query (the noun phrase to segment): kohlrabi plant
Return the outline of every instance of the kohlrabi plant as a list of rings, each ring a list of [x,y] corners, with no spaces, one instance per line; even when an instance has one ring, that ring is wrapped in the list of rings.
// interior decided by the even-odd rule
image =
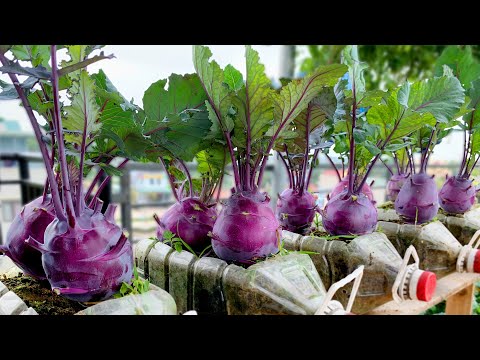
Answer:
[[[437,185],[434,180],[434,175],[430,176],[426,172],[428,163],[435,146],[449,133],[451,128],[456,125],[455,119],[463,113],[462,105],[464,101],[464,90],[457,78],[448,74],[412,84],[407,83],[398,90],[398,97],[400,104],[404,104],[414,111],[431,114],[432,120],[426,119],[423,127],[408,134],[402,140],[405,145],[405,153],[410,174],[400,189],[395,200],[395,209],[402,219],[409,223],[420,224],[430,221],[437,215],[439,206]],[[417,170],[414,153],[419,152],[420,158],[420,163]]]
[[[144,133],[151,145],[147,152],[147,157],[152,161],[159,162],[163,165],[176,201],[161,217],[154,215],[157,224],[157,238],[164,239],[164,231],[173,233],[198,252],[211,243],[210,235],[217,216],[216,205],[219,199],[227,157],[225,146],[218,141],[223,141],[220,133],[214,130],[205,104],[207,96],[197,74],[178,75],[173,73],[168,80],[168,88],[165,88],[167,80],[160,80],[152,84],[145,93],[143,100],[146,119],[144,126]],[[186,163],[195,160],[201,178],[194,178]]]
[[[341,136],[336,139],[335,151],[340,153],[348,151],[349,155],[348,174],[348,188],[332,198],[322,211],[324,228],[332,235],[357,235],[371,233],[375,229],[377,222],[377,210],[368,197],[360,191],[366,182],[371,171],[382,154],[398,150],[408,145],[402,139],[426,125],[434,126],[438,122],[445,122],[459,110],[463,100],[463,90],[456,77],[446,76],[427,80],[412,84],[408,83],[387,93],[377,91],[365,92],[363,73],[366,66],[358,60],[357,50],[355,46],[347,46],[343,54],[343,60],[349,67],[351,90],[345,88],[346,81],[342,80],[337,87],[343,87],[343,97],[337,107],[344,110],[342,114],[335,118],[336,133],[345,134],[347,142],[340,142]],[[403,203],[399,205],[406,209],[410,204],[414,207],[424,202],[420,193],[405,191],[401,197],[405,184],[396,200],[409,198],[408,205]]]
[[[260,190],[267,161],[278,139],[285,137],[288,125],[300,114],[325,86],[333,86],[346,70],[346,66],[337,64],[321,67],[301,80],[294,80],[277,92],[271,87],[271,83],[265,74],[265,67],[260,63],[258,53],[249,46],[246,47],[245,82],[241,73],[229,64],[224,70],[214,61],[209,60],[212,54],[208,48],[203,46],[194,46],[193,51],[194,66],[207,97],[206,106],[214,129],[223,135],[223,141],[230,157],[235,185],[231,196],[224,205],[214,225],[212,233],[212,246],[215,253],[222,259],[249,263],[255,258],[262,258],[278,251],[280,232],[279,222],[269,205],[270,197]]]
[[[480,63],[473,57],[470,46],[463,49],[456,46],[451,46],[446,48],[438,60],[436,66],[436,72],[440,72],[444,71],[444,66],[448,66],[461,83],[466,90],[465,112],[458,124],[464,134],[463,151],[463,155],[459,170],[454,176],[448,177],[446,181],[439,192],[439,205],[445,212],[455,214],[462,214],[469,210],[476,201],[476,190],[473,184],[472,173],[480,158],[480,116],[477,110],[480,100]]]
[[[411,169],[411,158],[407,152],[406,146],[396,151],[392,152],[392,156],[393,160],[395,166],[391,167],[386,162],[382,160],[382,162],[388,170],[391,176],[387,184],[387,197],[390,201],[394,202],[396,199],[400,190],[405,182],[411,174],[410,167]],[[410,141],[406,137],[405,141]]]
[[[276,216],[281,225],[282,229],[303,234],[308,233],[317,210],[316,199],[308,190],[309,185],[316,160],[321,149],[330,147],[333,143],[329,139],[329,131],[325,123],[328,118],[332,119],[336,108],[336,99],[332,88],[324,88],[290,124],[288,128],[291,133],[296,135],[293,139],[284,138],[283,150],[281,145],[276,149],[288,173],[289,179],[289,187],[279,194],[276,207]]]
[[[11,241],[24,242],[40,253],[44,272],[54,291],[73,300],[82,301],[94,301],[108,298],[119,289],[122,283],[131,281],[133,263],[132,248],[122,230],[114,221],[115,206],[111,205],[102,213],[102,203],[98,198],[102,183],[91,201],[82,187],[85,174],[91,166],[97,164],[110,175],[115,168],[109,164],[92,161],[114,156],[112,152],[119,148],[118,139],[125,141],[129,133],[142,135],[139,127],[134,128],[136,112],[133,105],[124,101],[103,73],[90,76],[84,68],[94,62],[108,57],[102,54],[92,57],[88,56],[99,47],[79,45],[65,46],[70,59],[58,66],[56,45],[16,48],[3,47],[0,53],[1,71],[8,74],[18,97],[26,111],[39,145],[46,169],[49,194],[36,200],[41,207],[46,201],[51,202],[53,219],[44,230],[35,232],[32,221],[43,210],[27,205],[21,214],[23,230],[17,232]],[[55,135],[51,138],[43,134],[33,110],[47,119],[48,132]],[[112,128],[119,130],[112,140],[118,145],[105,153],[100,150],[112,133]],[[25,60],[28,55],[33,68],[22,67],[18,62],[9,60],[6,55],[8,49],[17,60]],[[65,90],[70,104],[63,104],[60,100],[61,90]],[[21,84],[16,74],[30,76]],[[4,86],[2,94],[12,90]],[[86,193],[91,194],[96,182]],[[125,154],[125,147],[116,153]],[[51,156],[48,150],[47,144],[51,145]],[[123,124],[114,126],[115,121]]]

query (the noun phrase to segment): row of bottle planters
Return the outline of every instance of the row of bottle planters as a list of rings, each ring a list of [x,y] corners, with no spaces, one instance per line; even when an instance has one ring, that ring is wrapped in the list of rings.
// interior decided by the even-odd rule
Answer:
[[[282,236],[285,249],[303,251],[309,254],[294,252],[260,262],[246,269],[216,258],[206,257],[199,259],[187,251],[177,252],[169,246],[151,239],[141,241],[135,245],[135,259],[137,267],[143,270],[143,275],[156,285],[168,291],[176,301],[178,310],[182,312],[193,309],[201,313],[232,314],[343,314],[351,311],[356,314],[361,314],[393,299],[399,302],[410,300],[430,301],[435,291],[436,279],[454,271],[480,273],[480,253],[477,249],[480,241],[474,242],[480,235],[480,208],[475,208],[461,217],[438,216],[439,220],[421,225],[400,224],[394,211],[379,209],[379,224],[376,232],[345,241],[297,234],[283,230]]]

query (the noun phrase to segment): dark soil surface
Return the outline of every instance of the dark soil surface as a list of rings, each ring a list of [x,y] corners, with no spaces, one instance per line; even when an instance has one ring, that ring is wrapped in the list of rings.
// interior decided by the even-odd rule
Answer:
[[[394,209],[394,203],[392,201],[388,201],[378,206],[378,208],[386,210],[389,210]]]
[[[39,281],[27,276],[21,274],[16,277],[8,279],[0,277],[0,281],[10,290],[17,294],[26,304],[28,306],[33,308],[40,315],[72,315],[81,310],[84,310],[87,306],[75,301],[69,300],[57,294],[52,291],[48,282],[46,281]]]
[[[462,218],[465,216],[462,214],[456,214],[448,213],[444,210],[441,208],[439,208],[438,213],[439,214],[441,214],[445,216],[449,216]]]

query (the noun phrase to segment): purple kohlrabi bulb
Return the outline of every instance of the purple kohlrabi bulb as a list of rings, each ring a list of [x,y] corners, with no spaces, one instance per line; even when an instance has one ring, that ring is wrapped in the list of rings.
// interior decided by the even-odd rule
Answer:
[[[282,227],[282,229],[297,233],[304,234],[308,231],[314,218],[317,206],[315,197],[307,191],[301,192],[289,188],[285,190],[279,195],[276,208],[276,216]]]
[[[183,240],[193,248],[197,250],[202,250],[211,243],[210,234],[217,217],[217,213],[215,207],[205,205],[197,198],[184,198],[170,207],[158,221],[157,234],[157,239],[162,239],[164,231],[168,230]]]
[[[37,250],[29,246],[25,242],[26,239],[33,237],[43,244],[45,228],[55,219],[55,213],[53,203],[50,196],[48,194],[46,198],[40,197],[25,205],[20,213],[14,219],[6,235],[5,244],[0,246],[0,251],[9,256],[12,260],[24,273],[37,279],[42,280],[46,278],[41,259],[42,254]]]
[[[449,177],[444,184],[439,192],[438,196],[440,207],[448,213],[457,214],[462,214],[469,210],[476,201],[476,190],[472,183],[472,180],[455,176],[453,177]]]
[[[281,228],[278,221],[269,205],[270,198],[265,193],[241,191],[233,194],[227,201],[223,207],[213,228],[212,243],[213,250],[219,258],[228,261],[236,261],[248,263],[255,258],[260,258],[277,252],[278,248]]]
[[[410,179],[405,182],[400,191],[395,202],[395,207],[396,211],[406,222],[420,224],[427,222],[433,219],[437,214],[439,206],[438,199],[438,192],[436,184],[432,177],[424,173],[411,175]]]
[[[345,190],[329,200],[325,207],[321,212],[323,221],[323,225],[326,231],[332,235],[362,235],[371,233],[375,230],[378,220],[377,210],[373,203],[365,194],[361,193],[357,195],[349,195],[347,190]]]

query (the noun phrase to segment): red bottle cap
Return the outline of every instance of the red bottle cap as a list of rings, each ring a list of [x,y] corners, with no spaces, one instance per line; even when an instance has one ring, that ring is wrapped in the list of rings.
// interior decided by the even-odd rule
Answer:
[[[432,272],[428,271],[423,271],[423,273],[421,274],[417,284],[416,297],[421,301],[430,301],[434,294],[436,287],[436,274]],[[480,266],[480,259],[479,264]]]
[[[478,250],[477,250],[475,255],[474,262],[474,272],[476,273],[480,273],[480,251]]]

